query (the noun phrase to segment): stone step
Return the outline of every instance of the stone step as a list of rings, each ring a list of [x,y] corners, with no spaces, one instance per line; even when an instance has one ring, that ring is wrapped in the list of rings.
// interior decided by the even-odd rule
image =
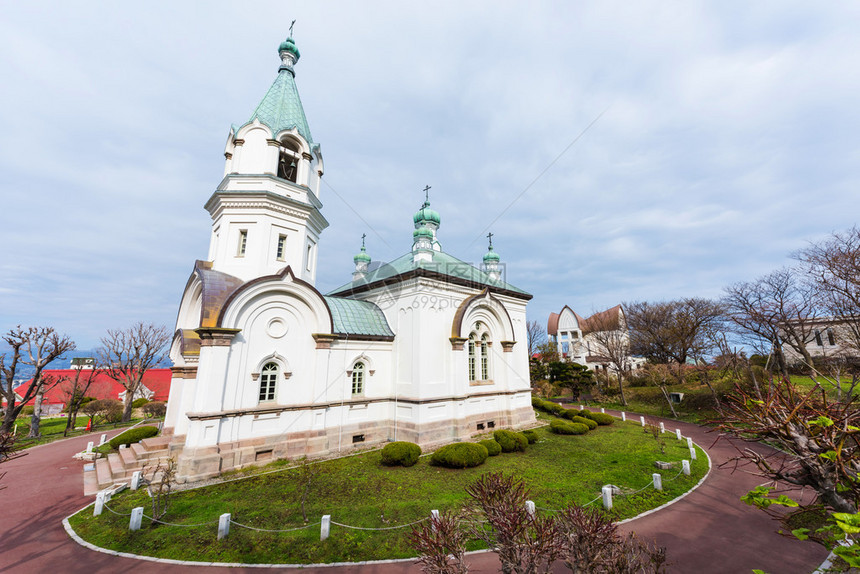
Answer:
[[[135,466],[137,463],[137,459],[133,451],[129,448],[125,448],[120,450],[119,451],[119,455],[123,462],[125,468],[129,468]]]
[[[95,470],[99,489],[105,488],[113,484],[113,479],[111,474],[110,465],[107,459],[103,458],[100,458],[95,461]]]
[[[95,495],[99,490],[97,475],[94,463],[90,469],[88,465],[93,463],[87,463],[84,468],[85,468],[83,475],[84,489],[84,495],[86,496]]]
[[[107,459],[109,463],[111,474],[113,478],[124,478],[125,474],[125,466],[119,454],[113,452],[108,454],[108,458]]]
[[[163,450],[167,449],[173,437],[168,436],[166,437],[160,436],[158,437],[153,437],[144,439],[140,442],[143,446],[146,451],[152,451]]]
[[[132,443],[128,448],[134,455],[138,460],[145,458],[145,454],[146,452],[144,447],[139,443]]]

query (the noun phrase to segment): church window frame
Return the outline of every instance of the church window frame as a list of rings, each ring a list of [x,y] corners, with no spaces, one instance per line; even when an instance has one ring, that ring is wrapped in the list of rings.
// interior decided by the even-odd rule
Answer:
[[[281,369],[280,365],[275,361],[271,361],[262,366],[260,373],[260,379],[258,399],[258,403],[268,403],[275,402],[277,394],[277,384]]]
[[[284,234],[279,234],[277,241],[276,248],[276,259],[279,261],[284,261],[286,254],[286,244],[287,236]]]
[[[476,381],[476,345],[475,334],[470,334],[468,345],[468,367],[469,381],[472,382]]]
[[[240,229],[239,234],[237,248],[237,257],[244,257],[246,253],[247,245],[248,229]]]
[[[481,338],[481,373],[483,381],[491,380],[489,368],[489,335],[485,332]]]
[[[351,373],[351,396],[364,396],[365,382],[366,366],[363,361],[358,361],[353,366]]]
[[[468,339],[468,369],[469,383],[473,385],[492,383],[492,361],[491,357],[492,337],[490,330],[483,322],[479,321],[475,323]]]
[[[826,331],[829,346],[835,346],[836,344],[836,340],[834,330],[831,328],[827,328]]]

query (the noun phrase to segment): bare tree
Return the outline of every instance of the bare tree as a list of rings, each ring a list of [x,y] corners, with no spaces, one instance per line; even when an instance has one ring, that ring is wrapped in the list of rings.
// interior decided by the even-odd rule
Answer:
[[[107,335],[101,339],[102,346],[98,352],[101,363],[107,375],[125,387],[124,408],[122,422],[131,420],[132,404],[136,394],[141,387],[143,379],[147,371],[157,366],[165,357],[165,348],[171,336],[166,327],[139,322],[129,328],[121,330],[108,330]]]
[[[796,254],[795,258],[801,261],[810,281],[816,288],[826,311],[830,316],[840,322],[848,339],[842,345],[851,349],[854,354],[860,354],[860,229],[856,226],[843,233],[835,233],[825,240],[814,244]]]
[[[0,433],[11,433],[16,419],[26,403],[33,399],[56,381],[46,380],[42,372],[48,364],[65,353],[75,348],[75,343],[66,336],[58,333],[51,327],[33,327],[23,328],[19,325],[3,336],[3,340],[11,347],[11,355],[4,354],[0,355],[0,393],[6,401],[6,409]],[[26,387],[19,391],[20,401],[16,404],[17,397],[15,389],[16,375],[21,365],[33,366],[33,375]],[[34,415],[31,420],[30,436],[39,436],[40,413],[38,408],[34,408]]]
[[[547,340],[546,333],[541,324],[537,321],[527,321],[527,328],[528,353],[530,360],[537,352],[538,354],[540,348]]]
[[[812,336],[818,315],[818,299],[813,288],[798,279],[796,269],[782,268],[750,282],[739,282],[725,289],[723,301],[727,311],[727,315],[736,332],[755,347],[762,349],[769,347],[777,362],[777,366],[784,376],[788,376],[788,366],[782,345],[787,345],[802,357],[807,366],[812,368],[813,360],[806,346]]]
[[[87,392],[90,388],[100,372],[99,368],[95,367],[88,369],[84,369],[84,364],[79,364],[75,366],[73,377],[62,376],[58,383],[62,389],[67,407],[67,423],[64,432],[64,436],[68,436],[68,433],[74,430],[78,412]]]
[[[587,326],[588,330],[587,337],[594,346],[591,354],[600,356],[614,371],[618,385],[622,405],[628,405],[624,393],[624,379],[626,374],[631,368],[630,339],[622,309],[619,305],[617,310],[611,309],[607,312],[594,314],[588,320]]]
[[[680,300],[653,303],[643,302],[624,304],[625,316],[630,334],[631,351],[635,354],[644,356],[654,363],[676,363],[679,367],[685,364],[689,358],[704,356],[713,345],[708,335],[712,332],[723,316],[722,306],[717,302],[700,298],[689,298]]]

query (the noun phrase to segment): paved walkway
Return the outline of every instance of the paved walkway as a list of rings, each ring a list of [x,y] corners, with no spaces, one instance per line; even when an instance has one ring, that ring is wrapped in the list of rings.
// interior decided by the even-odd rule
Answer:
[[[827,552],[815,544],[796,541],[776,534],[776,524],[762,512],[741,503],[738,498],[760,482],[755,476],[718,468],[718,464],[732,456],[734,451],[727,441],[722,441],[712,447],[715,435],[698,426],[666,420],[667,430],[678,428],[709,452],[714,466],[710,476],[700,488],[669,508],[624,525],[623,530],[633,530],[641,537],[667,547],[671,573],[749,573],[755,567],[771,574],[809,574],[825,559]],[[69,538],[61,523],[62,519],[90,502],[93,498],[83,496],[82,463],[72,459],[73,454],[84,449],[87,442],[101,433],[96,433],[29,449],[24,457],[0,465],[0,470],[8,473],[0,485],[7,487],[0,492],[3,508],[0,518],[0,571],[7,573],[150,573],[174,572],[199,574],[226,573],[227,569],[218,567],[181,567],[112,556],[83,548]],[[419,571],[415,564],[406,563],[311,569],[303,571],[324,574],[395,574]],[[499,564],[492,553],[471,555],[472,572],[497,572]],[[260,573],[259,569],[237,568],[230,571]]]

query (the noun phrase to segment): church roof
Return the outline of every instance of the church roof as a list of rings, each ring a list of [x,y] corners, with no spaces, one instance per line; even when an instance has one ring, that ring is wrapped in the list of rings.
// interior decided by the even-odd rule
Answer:
[[[381,309],[376,305],[369,302],[330,296],[323,296],[332,314],[334,333],[339,334],[385,337],[393,337],[394,335]]]
[[[501,280],[493,280],[488,274],[473,266],[441,251],[433,251],[431,261],[414,261],[414,254],[410,252],[388,263],[371,270],[362,278],[351,282],[331,291],[329,295],[344,295],[368,290],[387,283],[403,281],[416,275],[433,276],[459,284],[479,288],[490,287],[491,289],[522,298],[531,299],[530,294]]]
[[[291,67],[281,66],[277,77],[272,85],[245,125],[257,119],[271,129],[273,136],[282,131],[296,128],[300,135],[309,143],[313,142],[308,124],[294,79],[294,73]]]

